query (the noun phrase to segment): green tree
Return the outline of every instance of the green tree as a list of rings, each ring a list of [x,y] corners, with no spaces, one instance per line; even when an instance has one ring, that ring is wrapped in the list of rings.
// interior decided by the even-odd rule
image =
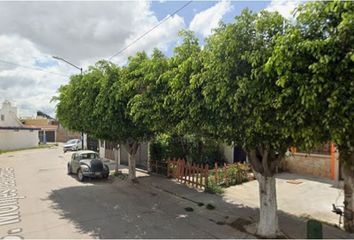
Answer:
[[[287,110],[283,109],[285,113],[283,117],[294,123],[290,133],[299,145],[308,149],[319,143],[332,141],[337,144],[340,154],[340,161],[342,161],[345,184],[344,188],[345,196],[345,204],[344,226],[347,231],[354,232],[354,126],[354,33],[354,4],[346,1],[334,1],[330,2],[314,2],[301,5],[297,10],[296,24],[288,30],[286,34],[278,39],[275,50],[267,65],[268,72],[277,71],[277,85],[283,89],[278,99],[282,106],[287,106]]]
[[[278,221],[275,179],[274,175],[279,162],[283,158],[288,147],[292,144],[292,140],[288,133],[289,127],[289,122],[283,120],[276,99],[280,89],[276,84],[272,73],[265,73],[265,65],[272,53],[274,46],[274,39],[283,33],[285,26],[285,21],[279,14],[263,11],[258,14],[254,14],[245,9],[241,15],[236,17],[234,23],[220,26],[207,41],[203,53],[203,68],[198,78],[196,85],[191,85],[195,94],[199,94],[200,88],[204,99],[201,104],[207,107],[207,111],[199,125],[203,127],[213,135],[225,142],[232,143],[243,148],[248,153],[248,157],[259,184],[260,204],[260,216],[257,233],[265,237],[275,237],[278,233]]]
[[[67,127],[73,130],[86,132],[98,138],[113,141],[121,144],[126,147],[129,155],[129,179],[135,181],[136,177],[135,165],[135,155],[142,141],[149,139],[153,133],[142,123],[133,121],[130,115],[129,101],[138,93],[142,91],[140,81],[143,74],[141,67],[147,58],[145,53],[140,53],[133,57],[129,58],[130,61],[128,65],[122,69],[109,62],[103,61],[98,62],[94,67],[90,67],[88,71],[82,76],[73,76],[68,85],[62,86],[59,90],[57,113],[58,119]]]
[[[99,85],[97,84],[100,77],[97,72],[93,73],[89,72],[82,75],[73,75],[70,79],[70,83],[59,88],[59,96],[55,99],[59,102],[56,107],[56,114],[60,122],[67,128],[71,130],[88,133],[94,135],[94,127],[96,119],[94,117],[93,113],[95,109],[95,98],[98,94],[100,89]]]
[[[197,96],[191,93],[189,86],[194,80],[194,76],[201,71],[201,62],[198,57],[201,51],[198,40],[191,31],[183,30],[179,34],[182,39],[182,43],[174,49],[174,55],[169,59],[162,55],[161,51],[155,50],[151,58],[146,63],[143,71],[145,75],[142,80],[145,91],[140,94],[136,95],[130,104],[131,108],[131,113],[135,120],[143,122],[159,134],[167,133],[178,141],[183,150],[182,155],[191,159],[189,152],[188,145],[186,140],[191,138],[197,141],[199,151],[202,147],[202,134],[196,129],[200,129],[196,118],[203,117],[200,111],[202,104]]]
[[[146,90],[146,86],[144,82],[145,75],[150,73],[145,71],[147,63],[148,65],[149,60],[145,52],[139,52],[133,57],[129,57],[129,62],[127,66],[122,68],[122,76],[113,86],[112,92],[119,110],[114,116],[119,122],[119,138],[126,148],[129,155],[129,178],[134,181],[136,177],[135,168],[136,163],[135,156],[137,151],[142,142],[149,140],[154,136],[154,131],[151,130],[150,126],[141,121],[135,120],[131,113],[133,111],[130,103],[136,96],[145,92]]]
[[[91,66],[83,75],[75,75],[71,77],[70,84],[59,87],[59,97],[54,100],[59,101],[56,109],[58,118],[65,127],[72,130],[84,132],[89,134],[97,138],[113,141],[117,140],[115,128],[117,124],[114,124],[115,118],[108,119],[107,111],[103,114],[101,114],[105,106],[114,106],[114,103],[110,103],[112,99],[107,94],[114,81],[116,80],[119,73],[119,68],[115,67],[114,65],[104,61],[100,61],[95,66]]]

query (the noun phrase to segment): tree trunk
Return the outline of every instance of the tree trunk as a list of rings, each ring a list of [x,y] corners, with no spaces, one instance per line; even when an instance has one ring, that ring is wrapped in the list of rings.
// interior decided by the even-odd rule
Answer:
[[[276,181],[274,176],[263,176],[262,174],[255,172],[256,178],[259,184],[260,208],[260,215],[259,222],[257,228],[257,235],[268,238],[276,238],[278,233],[278,219],[277,210],[276,187]]]
[[[140,144],[136,142],[133,143],[129,144],[128,145],[128,156],[129,154],[128,163],[129,173],[128,177],[130,181],[135,182],[137,181],[136,176],[136,155],[138,148]]]
[[[135,153],[133,154],[129,153],[129,158],[128,162],[129,168],[129,180],[134,181],[136,180],[136,164]]]
[[[348,232],[353,233],[354,231],[354,153],[352,153],[347,157],[349,157],[346,162],[342,164],[343,168],[344,188],[344,218],[343,216],[344,224],[344,229]],[[340,155],[341,157],[341,152]]]
[[[267,238],[276,238],[279,233],[278,222],[277,207],[276,188],[275,171],[278,165],[280,160],[283,156],[282,154],[275,154],[275,152],[269,150],[269,148],[263,146],[256,149],[250,149],[248,152],[250,162],[254,173],[258,182],[259,186],[260,208],[260,216],[257,228],[257,234],[262,237]]]

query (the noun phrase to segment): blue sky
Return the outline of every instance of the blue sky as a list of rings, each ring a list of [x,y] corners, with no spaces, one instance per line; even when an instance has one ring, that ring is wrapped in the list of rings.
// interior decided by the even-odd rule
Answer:
[[[234,17],[240,14],[243,9],[248,8],[254,12],[258,12],[264,9],[270,5],[271,1],[231,1],[231,10],[226,13],[222,16],[221,21],[225,23],[229,23],[234,21]],[[185,8],[181,10],[178,14],[183,17],[187,27],[189,26],[195,15],[208,9],[214,6],[219,1],[194,1]],[[178,9],[186,3],[186,1],[153,1],[151,4],[151,10],[160,21],[170,14],[174,11]],[[177,40],[170,43],[170,47],[165,52],[168,56],[172,56],[173,46],[177,44]],[[204,36],[198,33],[195,34],[199,38],[201,45],[204,41]]]
[[[228,13],[223,17],[223,21],[227,23],[233,21],[234,17],[240,13],[244,8],[248,8],[253,11],[257,12],[267,7],[270,3],[270,1],[232,1],[231,4],[233,8],[233,11]],[[183,5],[186,1],[167,1],[163,2],[157,1],[153,1],[151,5],[151,10],[155,13],[159,20],[163,19],[166,15],[171,13],[173,10],[177,9]],[[182,15],[187,23],[190,23],[196,13],[203,11],[211,7],[217,3],[217,1],[195,1],[178,13],[178,14]]]

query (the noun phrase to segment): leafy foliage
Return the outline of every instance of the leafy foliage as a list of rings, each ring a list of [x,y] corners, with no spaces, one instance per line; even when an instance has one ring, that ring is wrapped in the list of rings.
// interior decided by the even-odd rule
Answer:
[[[354,39],[354,3],[339,1],[332,2],[313,2],[300,6],[297,12],[297,24],[289,29],[286,34],[278,39],[273,54],[267,65],[267,71],[277,71],[277,84],[282,90],[277,100],[283,107],[283,118],[294,123],[289,133],[297,140],[297,144],[307,149],[324,142],[331,140],[337,143],[341,149],[347,146],[353,146],[354,136],[353,124],[354,120],[354,63],[353,59]]]
[[[180,158],[187,159],[194,163],[198,163],[207,164],[213,167],[215,162],[221,164],[225,162],[223,154],[221,150],[221,146],[217,141],[210,139],[202,138],[204,139],[198,139],[194,136],[191,135],[187,136],[188,135],[183,136],[162,134],[158,136],[155,140],[151,142],[150,146],[150,150],[151,158],[158,161],[161,161],[169,159]]]

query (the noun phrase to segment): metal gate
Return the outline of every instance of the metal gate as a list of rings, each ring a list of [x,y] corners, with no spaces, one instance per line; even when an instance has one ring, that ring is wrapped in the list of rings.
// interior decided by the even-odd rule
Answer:
[[[99,145],[98,140],[92,137],[91,138],[88,134],[87,139],[87,146],[88,150],[97,151],[95,152],[99,151]]]

